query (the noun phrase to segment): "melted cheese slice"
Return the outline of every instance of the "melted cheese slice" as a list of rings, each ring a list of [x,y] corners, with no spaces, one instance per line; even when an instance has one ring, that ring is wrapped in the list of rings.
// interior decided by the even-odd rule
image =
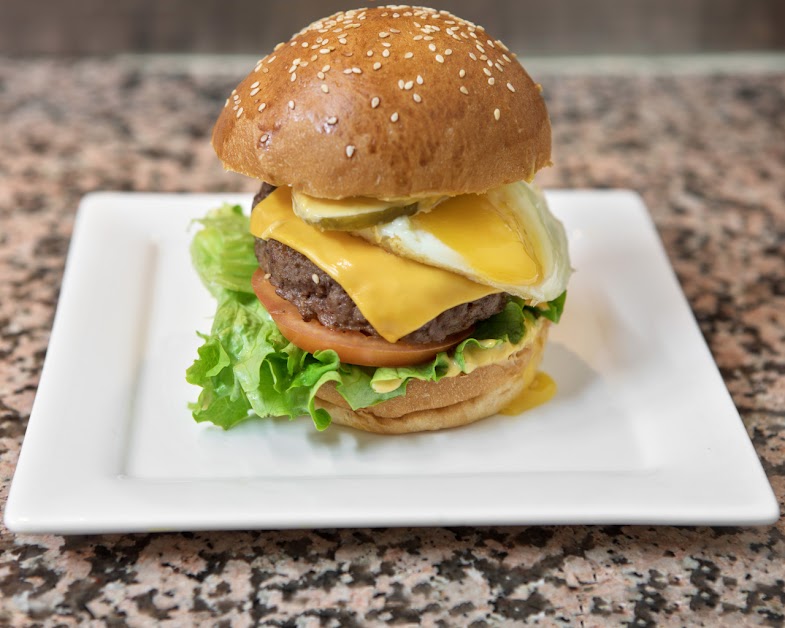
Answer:
[[[299,219],[293,212],[291,190],[283,187],[276,190],[254,208],[251,218],[251,234],[262,239],[274,239],[298,251],[342,286],[369,322],[386,341],[393,342],[414,331],[449,308],[498,292],[497,288],[480,284],[458,274],[396,255],[347,232],[333,231],[323,232]]]

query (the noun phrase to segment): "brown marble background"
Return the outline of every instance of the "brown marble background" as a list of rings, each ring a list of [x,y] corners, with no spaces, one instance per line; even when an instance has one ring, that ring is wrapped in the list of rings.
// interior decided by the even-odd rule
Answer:
[[[0,528],[0,625],[185,625],[296,625],[361,625],[406,624],[491,626],[539,620],[545,625],[782,625],[785,620],[785,525],[760,528],[696,528],[605,526],[225,532],[71,537],[14,535]],[[780,74],[657,76],[633,73],[616,77],[540,75],[555,126],[555,166],[538,179],[550,187],[625,187],[640,191],[649,206],[682,285],[781,503],[785,496],[785,70]],[[33,400],[47,345],[77,201],[92,190],[181,191],[253,191],[254,183],[222,172],[207,142],[211,124],[240,73],[186,71],[164,62],[145,68],[130,60],[51,61],[0,58],[0,499],[4,502]]]

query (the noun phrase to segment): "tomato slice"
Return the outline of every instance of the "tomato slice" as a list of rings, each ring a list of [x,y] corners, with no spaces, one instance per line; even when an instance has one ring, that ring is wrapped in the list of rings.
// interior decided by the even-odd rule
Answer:
[[[413,344],[401,342],[391,343],[379,337],[367,336],[359,332],[334,330],[324,326],[316,320],[305,322],[295,306],[276,294],[274,286],[265,279],[263,271],[259,269],[253,274],[252,283],[255,293],[270,314],[284,337],[300,348],[311,353],[320,350],[335,350],[342,362],[359,365],[380,367],[385,366],[393,367],[413,365],[431,360],[438,353],[454,346],[471,334],[471,329],[449,337],[440,342]]]

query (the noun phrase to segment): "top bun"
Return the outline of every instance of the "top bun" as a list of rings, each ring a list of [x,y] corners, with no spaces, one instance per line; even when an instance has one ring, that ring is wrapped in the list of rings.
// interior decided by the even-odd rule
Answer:
[[[213,130],[212,145],[226,168],[277,186],[287,185],[312,196],[335,199],[353,196],[395,198],[482,192],[520,179],[531,180],[537,170],[550,164],[551,128],[541,91],[503,43],[490,37],[484,29],[444,11],[395,5],[341,12],[312,24],[261,60],[232,93]]]

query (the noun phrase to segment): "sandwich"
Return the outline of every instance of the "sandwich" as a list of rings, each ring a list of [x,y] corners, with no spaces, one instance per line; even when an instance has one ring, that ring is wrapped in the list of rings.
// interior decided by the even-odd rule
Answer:
[[[250,417],[311,417],[318,430],[335,423],[377,433],[405,433],[461,426],[500,412],[532,384],[542,357],[549,327],[561,317],[571,270],[565,233],[532,180],[538,170],[551,164],[551,127],[540,88],[505,46],[480,27],[444,11],[402,5],[341,12],[313,23],[259,61],[229,96],[213,130],[212,145],[225,168],[261,182],[249,217],[237,206],[226,205],[205,216],[190,248],[195,268],[218,302],[213,323],[186,378],[203,389],[192,408],[194,418],[228,428]]]

